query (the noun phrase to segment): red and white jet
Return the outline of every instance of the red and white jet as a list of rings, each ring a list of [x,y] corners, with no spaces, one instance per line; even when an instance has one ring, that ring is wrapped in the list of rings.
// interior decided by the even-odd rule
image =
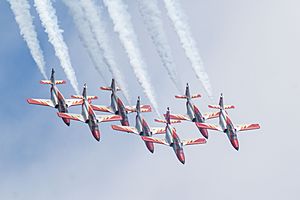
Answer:
[[[100,140],[100,132],[99,128],[98,123],[104,122],[117,121],[122,119],[122,117],[118,115],[96,115],[92,107],[91,102],[92,99],[97,99],[97,97],[95,96],[87,96],[87,87],[85,83],[83,90],[83,92],[82,96],[80,95],[74,95],[71,97],[75,98],[83,100],[82,101],[82,113],[80,114],[60,113],[62,112],[58,112],[58,116],[62,118],[67,118],[65,119],[80,121],[88,124],[94,138],[98,141]]]
[[[59,112],[66,113],[68,113],[68,107],[74,106],[82,104],[82,100],[74,99],[65,99],[61,92],[58,89],[56,85],[58,84],[62,84],[67,83],[63,80],[55,80],[54,74],[55,72],[53,68],[52,71],[50,80],[41,80],[40,83],[43,84],[50,84],[51,86],[50,92],[51,96],[51,99],[31,99],[33,98],[27,99],[27,103],[32,104],[46,106],[57,108]],[[70,120],[66,118],[62,118],[66,125],[70,126]]]
[[[186,99],[187,101],[186,103],[187,115],[177,114],[170,114],[170,118],[172,119],[179,120],[185,120],[193,122],[195,122],[196,125],[203,136],[207,139],[208,139],[208,133],[207,129],[197,126],[198,121],[199,122],[204,124],[207,119],[217,118],[219,116],[219,112],[210,113],[206,113],[202,115],[198,108],[192,103],[192,99],[196,98],[200,98],[202,96],[199,94],[191,95],[189,89],[189,85],[187,84],[186,88],[185,95],[176,95],[175,97],[179,99]]]
[[[114,78],[112,80],[111,87],[100,87],[101,90],[110,91],[112,92],[111,97],[111,106],[104,106],[94,105],[92,106],[95,111],[99,111],[112,113],[117,115],[121,115],[122,116],[121,123],[124,126],[129,126],[129,123],[127,114],[133,112],[135,112],[135,106],[124,106],[123,102],[122,101],[116,94],[116,92],[121,90],[120,88],[116,87]],[[141,105],[140,108],[140,112],[151,112],[151,106],[149,105]]]
[[[229,109],[236,108],[232,105],[224,105],[223,102],[223,95],[221,94],[219,102],[219,105],[209,105],[210,108],[219,109],[220,109],[219,122],[220,126],[202,123],[197,123],[197,126],[202,128],[220,131],[226,133],[233,147],[237,150],[239,150],[239,144],[237,136],[237,132],[242,131],[258,129],[260,128],[260,124],[252,124],[240,125],[234,126],[226,110],[227,109]]]
[[[156,122],[165,123],[166,123],[166,127],[165,128],[166,132],[165,139],[160,139],[151,137],[143,136],[142,135],[142,139],[145,141],[166,145],[172,147],[177,157],[182,164],[186,163],[185,162],[185,158],[183,150],[183,146],[187,145],[202,144],[206,143],[206,140],[203,138],[194,139],[190,140],[183,140],[182,142],[176,132],[176,129],[171,126],[171,123],[178,123],[182,121],[178,120],[171,120],[170,118],[170,114],[169,107],[165,116],[165,120],[157,119],[155,119]]]
[[[145,136],[150,137],[155,134],[163,134],[165,133],[165,129],[164,127],[160,128],[150,128],[148,124],[145,120],[140,114],[141,109],[140,102],[140,98],[138,97],[137,103],[135,111],[137,113],[136,118],[136,125],[135,127],[125,126],[116,125],[112,125],[112,127],[114,130],[126,132],[131,133],[133,133],[140,136]],[[148,149],[152,154],[154,151],[154,147],[153,142],[145,141],[144,141]]]

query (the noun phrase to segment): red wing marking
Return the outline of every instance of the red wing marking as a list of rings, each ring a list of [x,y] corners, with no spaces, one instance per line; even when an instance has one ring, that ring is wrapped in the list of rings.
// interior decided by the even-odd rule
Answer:
[[[83,104],[83,100],[81,99],[66,99],[65,101],[68,107],[79,105]]]
[[[192,97],[192,99],[196,98],[200,98],[202,96],[199,94],[194,94],[196,95],[192,95],[191,99]]]
[[[224,105],[224,109],[234,109],[236,107],[233,105]]]
[[[106,106],[94,105],[92,105],[90,106],[94,109],[92,110],[104,112],[114,113],[110,107]]]
[[[162,134],[166,133],[166,131],[165,127],[160,127],[162,128],[151,128],[152,135],[153,134]]]
[[[208,105],[209,108],[217,109],[221,109],[222,108],[218,105]]]
[[[183,95],[175,95],[175,98],[182,99],[187,99],[187,96]]]
[[[30,104],[40,105],[44,106],[55,107],[55,106],[51,100],[49,99],[27,99],[27,102]]]
[[[97,115],[96,117],[99,123],[102,122],[106,122],[117,121],[122,120],[122,117],[119,115],[100,115],[102,116]]]
[[[170,114],[170,119],[177,120],[186,120],[190,121],[190,118],[188,116],[180,114]],[[164,116],[166,116],[165,113]]]
[[[206,139],[202,138],[197,138],[199,139],[185,140],[181,143],[184,145],[190,145],[201,144],[205,144],[206,143]]]
[[[199,123],[197,122],[195,123],[198,128],[208,129],[213,130],[222,131],[222,130],[219,126],[210,124],[203,123]]]
[[[42,80],[41,79],[40,84],[51,84],[53,83],[49,80]]]
[[[163,139],[161,139],[150,137],[143,136],[141,137],[144,141],[151,142],[159,144],[168,145],[169,147],[169,144]]]
[[[137,129],[134,127],[125,126],[117,125],[112,125],[112,129],[115,130],[119,131],[132,133],[139,134]]]
[[[151,106],[149,105],[141,105],[140,107],[140,111],[143,112],[151,112],[152,110]]]
[[[220,113],[221,112],[216,112],[212,113],[205,113],[204,115],[205,119],[211,119],[219,117]]]
[[[167,121],[162,119],[156,119],[153,121],[157,122],[162,123],[167,123]],[[179,120],[170,120],[171,124],[176,123],[181,123],[181,121]]]
[[[259,129],[260,127],[260,125],[258,124],[247,124],[243,125],[238,125],[237,127],[237,131],[243,131],[250,130]]]
[[[82,115],[81,114],[77,114],[63,113],[57,113],[59,117],[68,119],[73,120],[84,122],[85,122],[85,121]]]

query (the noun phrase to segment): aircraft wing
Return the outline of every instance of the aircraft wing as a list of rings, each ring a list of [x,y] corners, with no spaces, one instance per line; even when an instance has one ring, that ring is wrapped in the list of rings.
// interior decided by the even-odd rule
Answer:
[[[98,123],[102,122],[106,122],[117,121],[122,120],[122,117],[119,115],[98,115],[96,116]]]
[[[145,141],[151,142],[159,144],[163,144],[164,145],[170,146],[164,139],[160,139],[151,137],[142,136],[141,138]]]
[[[110,108],[112,107],[107,106],[93,105],[90,106],[94,109],[92,110],[104,112],[114,113],[112,109]]]
[[[162,128],[150,128],[153,135],[154,134],[162,134],[166,133],[166,131],[165,127],[160,127]]]
[[[218,125],[214,125],[205,123],[199,123],[197,122],[195,123],[198,128],[208,129],[213,130],[215,130],[223,132],[223,130]]]
[[[221,112],[216,112],[212,113],[206,113],[203,115],[205,119],[211,119],[219,117],[220,113]]]
[[[258,129],[260,128],[260,125],[258,124],[246,124],[244,125],[237,125],[236,128],[237,131],[244,131]]]
[[[80,105],[84,102],[83,101],[82,99],[66,99],[65,101],[68,107],[79,105]]]
[[[111,126],[113,130],[121,131],[124,132],[133,133],[139,135],[139,134],[138,130],[134,127],[125,126],[117,125],[113,125]]]
[[[190,145],[201,144],[205,144],[206,143],[206,139],[202,138],[198,138],[198,139],[187,140],[183,140],[182,143],[182,145]]]
[[[184,120],[191,121],[191,120],[187,115],[177,114],[170,114],[170,119],[177,120]],[[165,117],[165,114],[164,115]]]
[[[167,123],[167,121],[163,119],[156,119],[153,121],[157,122],[162,123]],[[171,124],[177,123],[181,123],[181,121],[179,120],[170,120]]]
[[[59,113],[61,112],[57,113],[59,117],[68,119],[73,120],[80,121],[85,123],[85,121],[83,115],[79,114],[63,113]]]
[[[40,105],[44,106],[55,107],[55,106],[51,100],[49,99],[27,99],[27,102],[30,104]]]

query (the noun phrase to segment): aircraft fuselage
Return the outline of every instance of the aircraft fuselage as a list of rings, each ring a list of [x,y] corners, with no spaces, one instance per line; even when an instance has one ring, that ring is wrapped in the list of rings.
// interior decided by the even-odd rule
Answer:
[[[140,136],[144,136],[151,137],[152,135],[152,133],[147,122],[139,115],[137,115],[136,118],[136,128],[138,131],[140,135]],[[148,150],[152,153],[154,152],[154,146],[153,142],[145,141],[144,141],[146,146]]]
[[[179,161],[184,164],[185,162],[185,157],[182,145],[182,141],[181,143],[179,136],[176,133],[176,129],[171,127],[170,125],[167,125],[166,130],[166,140],[170,145],[173,149]]]
[[[68,109],[66,103],[65,104],[65,99],[61,92],[60,92],[56,86],[57,85],[52,85],[50,90],[51,96],[51,100],[55,106],[55,108],[57,108],[59,112],[66,113],[68,113]],[[62,118],[63,122],[69,126],[70,124],[70,119]]]
[[[100,139],[100,131],[98,126],[97,119],[95,113],[90,104],[88,101],[89,100],[84,99],[84,101],[82,105],[82,114],[85,121],[88,124],[92,134],[97,141],[101,140]]]
[[[222,109],[220,110],[219,123],[223,131],[227,136],[231,143],[233,147],[237,150],[239,149],[239,144],[236,132],[236,130],[227,113],[226,110]]]
[[[120,115],[122,116],[122,120],[120,120],[121,124],[124,126],[129,126],[129,123],[126,109],[123,103],[119,97],[114,93],[111,96],[111,107],[115,114]]]

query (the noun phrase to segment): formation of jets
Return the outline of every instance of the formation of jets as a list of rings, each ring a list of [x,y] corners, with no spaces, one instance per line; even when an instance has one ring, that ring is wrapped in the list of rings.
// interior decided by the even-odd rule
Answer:
[[[98,123],[105,122],[120,121],[122,125],[111,125],[113,130],[125,132],[134,134],[140,137],[144,142],[148,150],[152,153],[154,152],[154,143],[161,144],[172,147],[179,161],[183,164],[185,163],[185,156],[183,150],[183,146],[187,145],[206,144],[208,137],[208,130],[214,130],[222,132],[226,134],[232,146],[239,151],[239,144],[237,136],[237,132],[242,131],[258,129],[260,128],[259,124],[234,125],[231,120],[226,110],[236,108],[232,105],[224,105],[223,100],[223,95],[220,96],[219,105],[209,105],[208,108],[217,109],[217,112],[207,113],[202,114],[196,105],[193,104],[192,99],[201,98],[201,94],[191,95],[189,89],[188,83],[186,87],[185,95],[176,95],[175,97],[179,99],[186,99],[186,104],[187,114],[171,114],[169,107],[164,115],[164,119],[155,119],[155,122],[164,123],[166,127],[150,127],[146,121],[141,115],[142,112],[151,112],[151,105],[141,105],[139,96],[135,106],[125,106],[121,99],[115,94],[121,89],[116,86],[114,79],[112,79],[111,87],[101,87],[100,90],[111,91],[111,106],[95,105],[91,101],[97,99],[97,96],[88,96],[86,83],[84,85],[82,95],[72,95],[72,99],[66,99],[55,85],[67,83],[62,80],[55,80],[54,74],[55,72],[53,68],[50,80],[43,80],[39,82],[42,84],[47,84],[51,85],[50,93],[51,99],[27,99],[28,104],[33,104],[52,107],[58,110],[58,116],[63,120],[65,124],[69,126],[71,120],[79,121],[88,124],[90,130],[94,138],[100,142],[101,136]],[[199,138],[187,140],[181,140],[172,124],[181,122],[188,121],[195,123],[201,134],[205,138]],[[82,112],[79,114],[73,114],[68,112],[68,107],[82,105]],[[135,127],[129,125],[128,114],[136,112],[136,122]],[[205,121],[214,118],[219,118],[219,125],[209,124]],[[111,113],[108,115],[97,115],[95,111]],[[157,138],[152,136],[164,134],[165,138]]]

